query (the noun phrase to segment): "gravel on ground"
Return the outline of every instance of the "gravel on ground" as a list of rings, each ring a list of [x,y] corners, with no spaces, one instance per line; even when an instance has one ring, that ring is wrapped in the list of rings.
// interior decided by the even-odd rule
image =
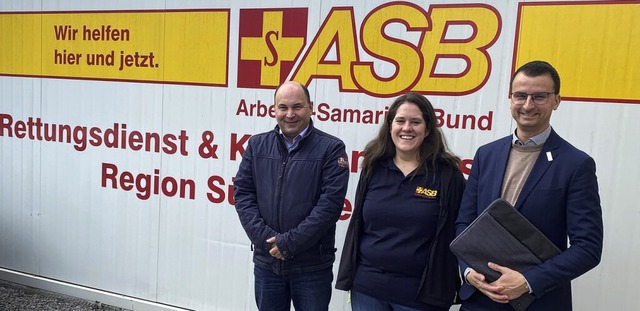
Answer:
[[[97,310],[116,311],[125,311],[125,309],[102,304],[99,302],[94,302],[53,292],[9,282],[0,279],[0,311],[60,311],[93,311]]]

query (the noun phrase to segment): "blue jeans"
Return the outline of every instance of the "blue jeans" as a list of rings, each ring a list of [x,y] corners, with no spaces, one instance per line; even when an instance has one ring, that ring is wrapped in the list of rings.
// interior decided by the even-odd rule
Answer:
[[[259,310],[270,311],[289,311],[292,300],[296,311],[327,311],[328,309],[332,291],[331,284],[333,280],[333,273],[331,267],[320,271],[305,273],[296,273],[283,276],[279,275],[268,269],[254,267],[255,285],[255,297],[257,306]]]
[[[352,290],[350,293],[351,301],[351,305],[352,311],[421,311],[426,309],[417,309],[389,302],[372,297],[357,291]],[[430,308],[425,310],[440,310],[439,308],[433,307],[433,309]]]

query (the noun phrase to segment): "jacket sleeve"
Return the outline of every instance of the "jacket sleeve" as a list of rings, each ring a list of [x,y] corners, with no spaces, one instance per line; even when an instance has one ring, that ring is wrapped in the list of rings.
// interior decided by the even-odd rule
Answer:
[[[447,253],[454,267],[451,271],[450,277],[453,277],[455,285],[455,291],[454,304],[458,304],[460,303],[458,295],[462,283],[465,281],[463,271],[459,271],[459,265],[457,264],[457,257],[453,253],[448,246],[456,236],[456,230],[455,226],[459,213],[463,195],[466,189],[467,181],[460,170],[456,170],[449,190],[448,201],[448,205],[452,214],[451,216],[451,220],[447,220],[450,233],[450,235],[448,235],[451,239],[447,241]]]
[[[480,171],[480,165],[479,152],[476,152],[470,174],[467,181],[462,197],[456,223],[456,236],[469,226],[478,215],[478,182]],[[469,266],[463,261],[459,259],[459,270],[462,281],[467,282],[464,278],[464,272]]]
[[[566,210],[567,234],[569,238],[570,247],[558,255],[523,273],[536,296],[540,296],[553,289],[559,284],[567,283],[585,273],[596,266],[600,262],[603,245],[603,221],[597,182],[595,161],[590,157],[586,157],[576,168],[567,189]]]
[[[276,243],[282,255],[287,259],[310,248],[314,245],[323,237],[326,232],[334,226],[340,215],[343,207],[346,194],[349,177],[349,170],[348,165],[338,165],[340,158],[348,163],[348,158],[345,149],[345,145],[341,141],[331,146],[325,155],[323,162],[323,170],[321,178],[321,193],[316,205],[313,208],[310,214],[294,228],[281,234],[276,234]]]
[[[257,202],[257,195],[256,186],[254,181],[251,140],[244,154],[234,181],[234,194],[235,208],[238,214],[240,222],[252,243],[256,247],[268,251],[271,245],[265,241],[270,237],[276,236],[277,232],[268,226],[263,219],[260,213]]]

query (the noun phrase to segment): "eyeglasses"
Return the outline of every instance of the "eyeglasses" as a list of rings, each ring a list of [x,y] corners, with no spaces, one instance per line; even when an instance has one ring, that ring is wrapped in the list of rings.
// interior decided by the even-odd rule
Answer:
[[[555,95],[555,92],[539,92],[528,94],[530,93],[516,92],[511,93],[511,100],[513,104],[518,105],[524,105],[530,95],[534,103],[538,105],[543,105],[547,103],[551,94]]]

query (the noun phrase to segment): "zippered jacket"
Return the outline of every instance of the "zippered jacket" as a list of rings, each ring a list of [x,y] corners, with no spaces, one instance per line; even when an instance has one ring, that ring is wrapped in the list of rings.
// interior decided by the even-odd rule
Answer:
[[[308,135],[302,138],[294,149],[288,151],[277,125],[272,131],[255,135],[250,138],[234,181],[234,196],[235,206],[240,222],[253,245],[253,261],[256,266],[273,270],[277,274],[312,272],[331,267],[335,259],[335,240],[336,222],[341,214],[347,189],[349,174],[348,161],[344,143],[339,139],[315,128],[310,121]],[[269,254],[270,244],[265,241],[275,235],[278,248],[286,260],[278,260]]]

